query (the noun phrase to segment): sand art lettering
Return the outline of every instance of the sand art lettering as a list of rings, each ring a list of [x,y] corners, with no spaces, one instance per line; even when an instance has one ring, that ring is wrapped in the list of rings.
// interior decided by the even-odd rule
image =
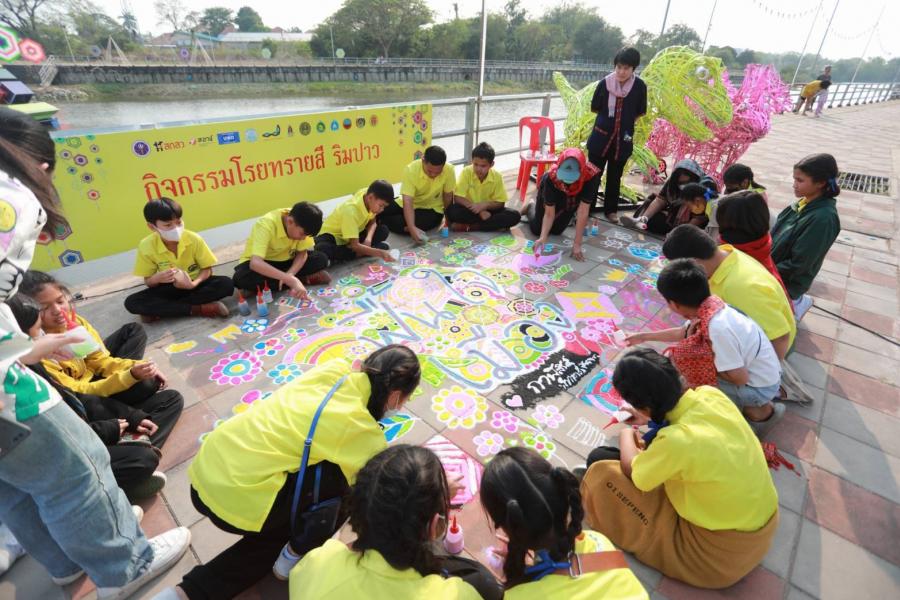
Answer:
[[[583,356],[567,350],[562,350],[550,356],[540,368],[528,372],[512,381],[510,385],[511,393],[503,395],[502,401],[508,406],[507,400],[517,395],[522,398],[523,408],[531,409],[543,398],[554,396],[574,386],[600,363],[600,355],[593,352]]]
[[[592,449],[602,445],[606,438],[601,429],[601,428],[580,416],[575,424],[567,433],[568,437],[577,443]]]

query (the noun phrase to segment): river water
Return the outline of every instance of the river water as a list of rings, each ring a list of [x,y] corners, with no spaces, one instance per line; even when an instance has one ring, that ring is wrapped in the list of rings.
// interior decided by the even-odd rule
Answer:
[[[112,128],[131,127],[169,122],[258,116],[275,113],[305,112],[379,103],[402,102],[426,102],[436,98],[400,98],[343,95],[337,96],[260,98],[246,99],[237,98],[110,102],[58,103],[60,108],[59,119],[64,130],[107,130]],[[490,103],[485,105],[481,118],[482,126],[496,124],[514,122],[524,116],[541,114],[542,99]],[[465,106],[434,106],[433,133],[464,128]],[[487,132],[480,137],[480,141],[486,141],[499,151],[518,147],[518,128],[502,130]],[[451,160],[463,158],[463,136],[439,139],[435,142],[445,148]],[[497,167],[501,169],[515,168],[519,163],[516,154],[497,158]],[[565,113],[561,100],[556,98],[551,103],[551,117],[562,117]]]

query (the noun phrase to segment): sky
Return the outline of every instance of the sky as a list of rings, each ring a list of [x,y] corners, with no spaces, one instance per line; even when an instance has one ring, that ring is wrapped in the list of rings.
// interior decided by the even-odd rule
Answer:
[[[819,16],[813,19],[819,0],[672,0],[666,26],[678,23],[688,24],[704,36],[714,4],[715,8],[707,44],[774,52],[801,51],[812,26],[807,52],[816,53],[828,20],[838,2],[832,28],[826,40],[821,54],[831,58],[853,58],[862,55],[873,26],[876,30],[865,57],[881,56],[887,59],[900,55],[900,36],[895,35],[900,26],[900,3],[895,0],[823,0]],[[296,26],[305,31],[313,28],[341,6],[341,0],[327,0],[288,2],[281,0],[183,0],[188,9],[200,11],[211,6],[224,6],[237,10],[240,6],[249,5],[259,12],[267,25],[288,28]],[[599,15],[621,28],[627,37],[640,27],[658,34],[661,28],[667,0],[631,0],[619,3],[584,0],[583,5],[598,8]],[[130,0],[142,31],[163,32],[166,28],[158,24],[152,0]],[[453,0],[425,0],[435,12],[437,22],[449,20],[454,16]],[[481,9],[481,0],[455,0],[462,18],[477,16]],[[522,5],[533,18],[547,6],[547,0],[522,0]],[[121,15],[121,0],[94,0],[111,15]],[[487,0],[487,12],[501,12],[507,0]],[[803,14],[793,19],[767,13],[768,10]],[[880,21],[878,16],[883,7],[884,11]]]

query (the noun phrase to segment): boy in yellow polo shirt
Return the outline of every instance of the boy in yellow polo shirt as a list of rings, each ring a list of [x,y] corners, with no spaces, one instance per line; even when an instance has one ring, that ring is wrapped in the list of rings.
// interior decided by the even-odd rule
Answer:
[[[376,218],[388,205],[393,203],[394,195],[393,185],[384,180],[376,180],[367,188],[360,189],[353,196],[338,207],[325,219],[320,233],[315,239],[315,250],[325,254],[332,263],[366,256],[379,258],[390,263],[393,259],[389,252],[390,247],[386,242],[389,232],[386,226],[377,223]]]
[[[693,225],[685,224],[677,227],[669,233],[663,245],[663,253],[667,259],[692,258],[704,268],[709,279],[711,292],[755,321],[764,332],[772,344],[779,359],[783,361],[793,343],[797,329],[792,307],[780,283],[754,258],[726,244],[719,246],[706,232]]]
[[[255,295],[257,287],[262,288],[266,283],[274,291],[286,288],[293,297],[309,300],[305,285],[328,284],[331,280],[330,275],[324,270],[329,264],[328,256],[314,249],[314,238],[321,230],[323,218],[321,210],[309,202],[298,202],[290,209],[276,209],[260,217],[254,225],[234,274],[234,285],[245,291],[247,295]]]
[[[146,203],[143,210],[144,216],[151,233],[138,244],[134,274],[143,278],[148,288],[128,296],[124,302],[126,310],[133,314],[140,315],[144,321],[154,321],[162,317],[197,315],[207,317],[227,317],[229,309],[219,300],[233,294],[233,283],[229,277],[212,275],[212,267],[216,264],[217,259],[201,236],[185,228],[182,220],[183,210],[178,202],[164,197]]]
[[[419,233],[436,228],[442,222],[445,208],[452,202],[456,183],[455,173],[453,165],[447,163],[446,151],[437,146],[430,146],[425,151],[422,158],[411,162],[405,169],[401,186],[401,200],[390,204],[378,218],[379,223],[386,225],[391,232],[410,235],[417,244],[425,241]]]
[[[521,218],[518,212],[505,207],[508,197],[501,174],[493,168],[495,155],[494,149],[483,141],[472,150],[472,163],[463,169],[458,179],[453,201],[446,209],[446,216],[452,231],[488,231],[505,230],[517,224]]]

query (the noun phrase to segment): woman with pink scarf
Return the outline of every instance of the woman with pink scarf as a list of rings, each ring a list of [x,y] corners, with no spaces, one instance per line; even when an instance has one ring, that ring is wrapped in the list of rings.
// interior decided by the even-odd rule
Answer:
[[[606,169],[606,179],[603,211],[610,223],[618,223],[617,210],[621,180],[625,165],[632,153],[635,120],[647,112],[647,85],[634,74],[640,62],[640,54],[634,47],[627,47],[619,51],[614,58],[615,69],[599,82],[591,102],[591,111],[597,113],[593,131],[587,142],[588,160],[598,167],[601,173]]]

